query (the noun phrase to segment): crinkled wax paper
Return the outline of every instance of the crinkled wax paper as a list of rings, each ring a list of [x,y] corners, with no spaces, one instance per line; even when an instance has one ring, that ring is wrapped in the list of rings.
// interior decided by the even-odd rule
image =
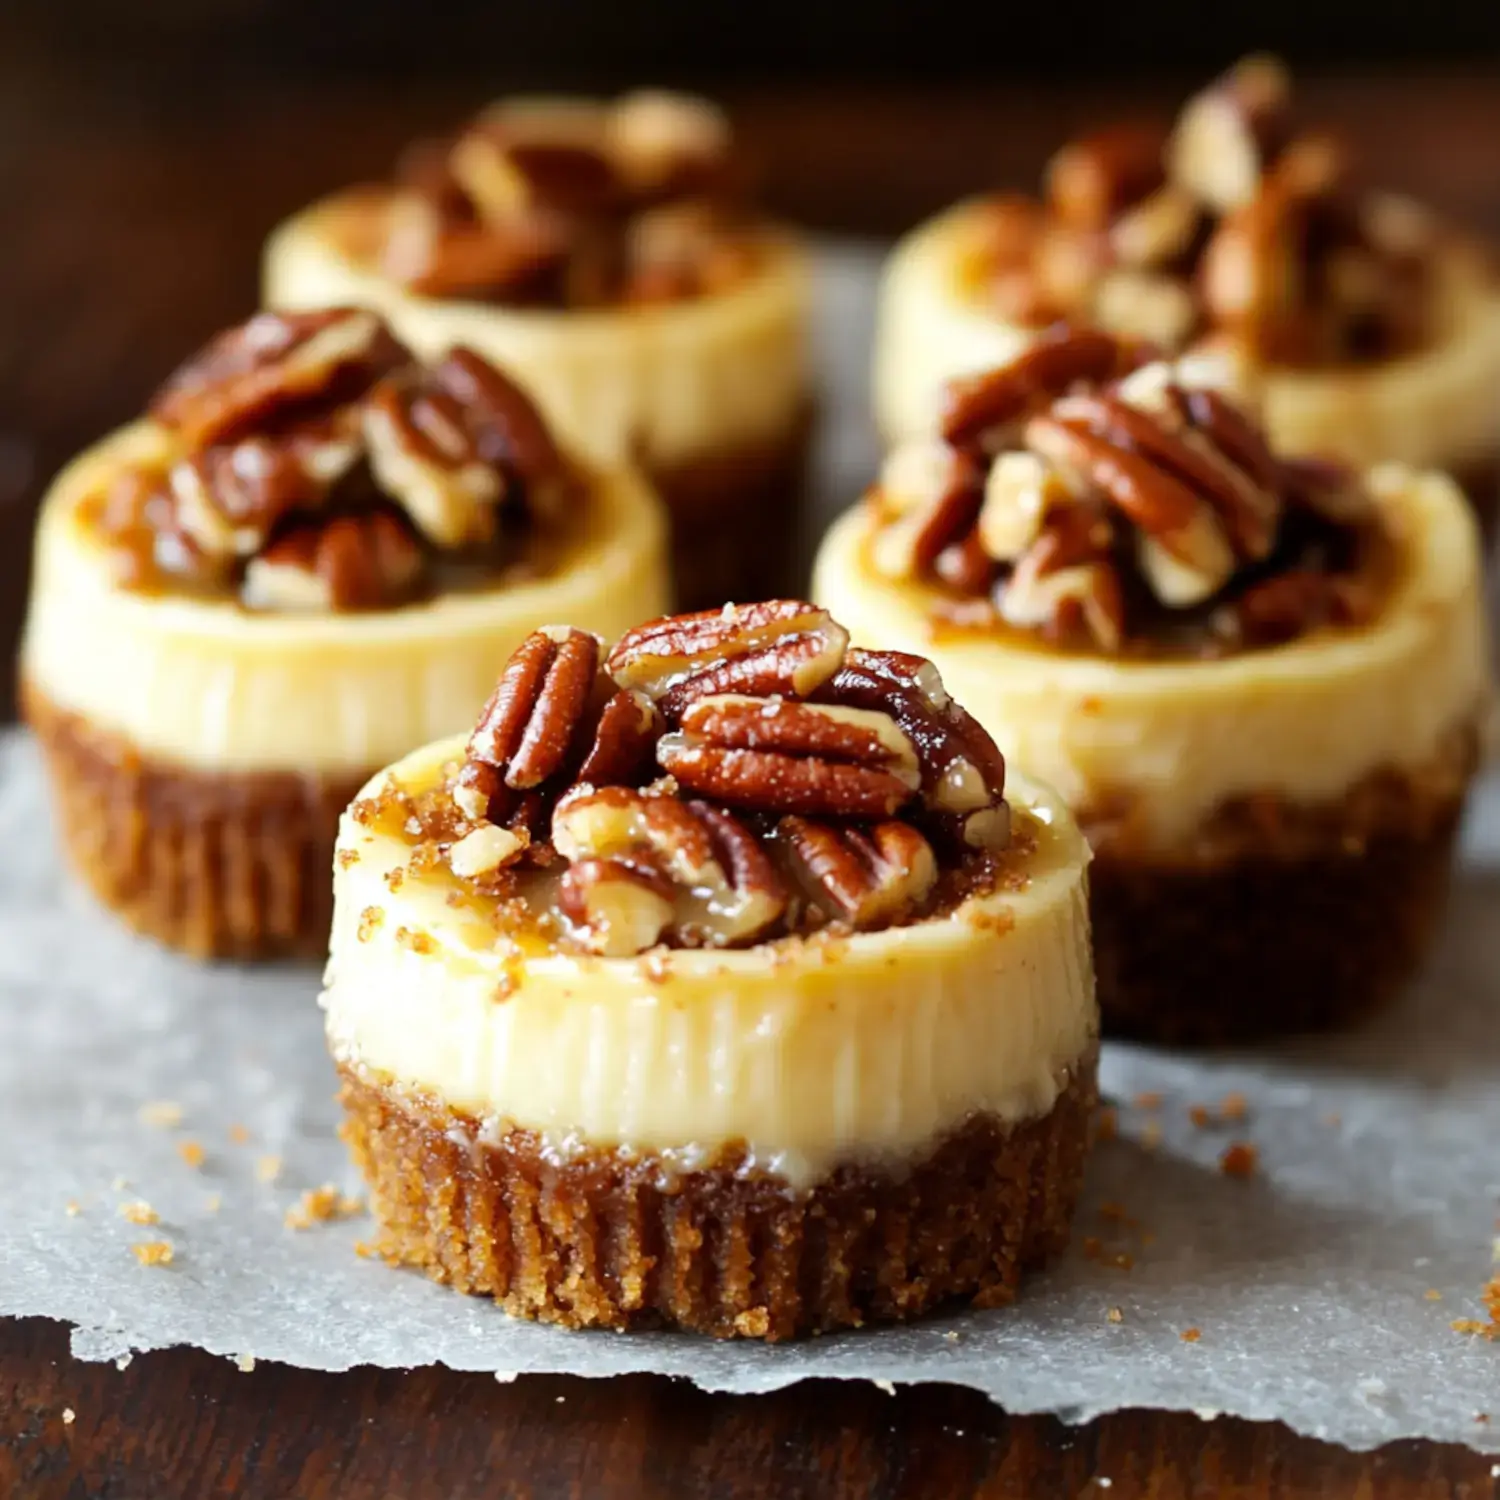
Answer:
[[[1104,1088],[1118,1103],[1119,1133],[1096,1153],[1070,1257],[1028,1284],[1017,1307],[771,1348],[666,1334],[580,1335],[513,1322],[493,1308],[355,1254],[367,1218],[290,1229],[284,1218],[304,1192],[330,1182],[358,1192],[335,1135],[334,1076],[323,1049],[315,970],[198,967],[126,935],[66,882],[54,854],[38,764],[31,746],[13,735],[0,751],[0,1173],[0,1314],[49,1315],[75,1324],[74,1353],[98,1360],[174,1344],[325,1369],[438,1362],[464,1370],[598,1374],[643,1370],[688,1377],[710,1390],[763,1391],[812,1376],[971,1384],[1016,1412],[1051,1410],[1078,1421],[1121,1406],[1156,1406],[1283,1420],[1299,1431],[1362,1447],[1416,1435],[1500,1451],[1500,1344],[1454,1330],[1454,1320],[1484,1320],[1500,1179],[1500,786],[1484,786],[1472,815],[1449,928],[1427,975],[1397,1010],[1349,1035],[1203,1059],[1120,1046],[1105,1049]],[[844,253],[826,258],[823,353],[835,374],[821,480],[829,508],[855,494],[873,459],[861,420],[871,258]],[[1258,1148],[1258,1170],[1240,1179],[1218,1169],[1225,1148],[1242,1139]],[[131,1246],[170,1242],[171,1265],[142,1266]],[[148,1203],[160,1222],[138,1225],[118,1210]],[[1244,1118],[1221,1118],[1221,1100],[1243,1094]]]

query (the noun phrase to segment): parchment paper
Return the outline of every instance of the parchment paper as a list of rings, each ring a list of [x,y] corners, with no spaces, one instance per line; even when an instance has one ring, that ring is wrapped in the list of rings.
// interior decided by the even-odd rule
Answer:
[[[283,1219],[304,1192],[330,1182],[358,1192],[335,1137],[334,1078],[323,1049],[315,970],[197,967],[126,935],[68,884],[55,858],[35,753],[21,737],[0,738],[0,1231],[0,1313],[68,1319],[77,1356],[101,1360],[185,1342],[229,1357],[271,1359],[320,1369],[441,1362],[458,1369],[591,1375],[643,1370],[688,1377],[709,1390],[764,1391],[813,1376],[970,1384],[1017,1412],[1054,1411],[1073,1421],[1132,1405],[1268,1418],[1358,1448],[1416,1435],[1500,1452],[1500,1344],[1453,1330],[1454,1320],[1484,1320],[1500,1185],[1500,782],[1483,786],[1472,813],[1449,929],[1427,976],[1396,1011],[1352,1035],[1203,1060],[1120,1046],[1106,1048],[1103,1085],[1119,1103],[1119,1137],[1098,1149],[1069,1259],[1028,1284],[1018,1306],[770,1349],[671,1335],[578,1335],[512,1322],[495,1309],[354,1253],[372,1226],[361,1217],[296,1232]],[[870,256],[842,253],[826,258],[822,351],[836,374],[821,470],[826,504],[854,495],[872,463],[863,406],[863,323],[870,293]],[[1256,1145],[1260,1168],[1246,1180],[1223,1175],[1218,1159],[1233,1140]],[[174,1247],[170,1266],[142,1266],[131,1246],[158,1240]],[[137,1225],[118,1213],[128,1203],[147,1202],[160,1222]],[[1244,1119],[1218,1120],[1219,1101],[1243,1093]],[[1205,1127],[1189,1119],[1194,1104],[1216,1113]]]

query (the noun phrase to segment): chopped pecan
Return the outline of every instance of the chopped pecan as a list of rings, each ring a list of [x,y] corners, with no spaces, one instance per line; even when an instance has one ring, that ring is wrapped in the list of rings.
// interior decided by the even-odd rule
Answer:
[[[977,531],[972,528],[958,540],[948,545],[933,559],[932,570],[936,577],[963,596],[976,597],[987,594],[995,578],[997,564],[987,551]]]
[[[882,508],[896,514],[880,531],[872,553],[876,568],[887,576],[904,577],[926,571],[943,550],[961,539],[974,527],[982,500],[982,472],[974,456],[937,441],[919,439],[896,446],[883,467],[879,492]]]
[[[1165,132],[1155,126],[1129,125],[1105,129],[1065,145],[1054,155],[1047,169],[1046,189],[1049,202],[1058,219],[1075,228],[1090,232],[1104,232],[1120,212],[1155,191],[1164,181],[1163,153]]]
[[[921,780],[914,747],[888,713],[726,693],[697,700],[682,713],[680,731],[666,735],[657,745],[658,763],[683,786],[732,805],[761,811],[847,817],[887,817],[911,799]]]
[[[952,701],[931,661],[905,653],[850,649],[842,668],[819,694],[829,702],[886,714],[896,722],[914,749],[919,765],[922,800],[927,819],[947,840],[961,847],[1003,848],[1010,832],[1004,802],[1005,762],[992,738],[973,717]]]
[[[588,710],[598,690],[600,641],[590,633],[570,628],[552,627],[533,632],[513,654],[480,718],[467,746],[466,762],[493,768],[506,788],[520,792],[534,789],[567,767],[583,733],[591,727]],[[489,806],[481,808],[461,776],[455,798],[466,815],[498,821]],[[475,774],[468,784],[479,794],[492,779]]]
[[[590,859],[648,859],[675,885],[673,936],[695,946],[727,946],[757,939],[780,919],[786,908],[786,892],[757,839],[731,814],[697,801],[686,803],[669,794],[622,787],[592,788],[580,785],[561,799],[553,815],[552,836],[557,850],[573,863]]]
[[[776,600],[663,618],[626,632],[610,653],[605,668],[621,687],[643,691],[670,716],[698,697],[727,692],[808,696],[837,670],[843,659],[849,635],[820,608],[800,600]]]
[[[489,823],[482,823],[453,844],[449,852],[449,863],[454,874],[462,878],[481,878],[517,861],[525,853],[530,841],[525,831],[518,832]]]
[[[577,772],[579,782],[597,786],[638,784],[655,772],[655,747],[665,728],[664,721],[653,703],[644,693],[621,690],[611,696],[602,708],[592,744]]]
[[[887,820],[867,828],[837,826],[794,815],[782,819],[777,826],[777,838],[784,843],[818,903],[859,931],[885,926],[907,917],[925,902],[937,880],[937,863],[929,842],[909,823]]]
[[[385,275],[420,295],[453,299],[494,299],[520,305],[557,301],[564,281],[569,257],[569,239],[561,226],[549,220],[521,219],[501,225],[482,224],[443,215],[422,198],[397,199],[389,208],[380,265]]]
[[[321,525],[301,526],[284,534],[248,562],[241,597],[248,608],[272,611],[347,611],[388,608],[410,599],[422,583],[425,561],[419,545],[399,519],[380,511],[365,516],[340,516]]]
[[[353,399],[407,356],[375,314],[353,307],[301,313],[264,312],[218,337],[187,362],[159,390],[148,407],[154,420],[177,431],[194,448],[224,442],[274,411],[321,402],[335,403]]]
[[[1188,341],[1199,321],[1198,305],[1188,285],[1177,277],[1159,272],[1117,268],[1101,276],[1094,290],[1092,304],[1093,320],[1111,332],[1166,349],[1180,348]]]
[[[979,514],[976,532],[988,556],[998,562],[1014,562],[1037,540],[1050,509],[1070,501],[1070,493],[1054,470],[1035,454],[1022,450],[1010,450],[997,456],[986,479],[983,504]]]
[[[1192,248],[1202,224],[1202,211],[1192,195],[1175,185],[1166,184],[1135,204],[1112,223],[1108,232],[1111,251],[1121,264],[1137,268],[1157,268],[1180,262]]]
[[[676,916],[676,895],[673,883],[650,857],[618,857],[610,858],[585,858],[570,864],[560,879],[558,906],[580,930],[590,949],[606,957],[631,957],[658,944]]]
[[[1105,651],[1117,651],[1123,642],[1125,627],[1124,601],[1117,570],[1109,560],[1099,559],[1045,570],[1037,561],[1040,551],[1034,548],[1014,569],[997,601],[1003,618],[1019,627],[1041,629],[1054,639],[1066,640],[1083,632]]]
[[[452,149],[449,160],[451,173],[482,219],[502,225],[536,211],[583,217],[608,212],[619,202],[622,188],[614,167],[601,143],[528,137],[514,119],[480,123],[462,135]]]
[[[1166,152],[1173,180],[1219,212],[1229,212],[1245,205],[1255,196],[1267,166],[1287,140],[1291,83],[1284,67],[1272,57],[1258,56],[1246,58],[1192,99],[1183,110]]]
[[[636,194],[649,198],[709,190],[723,174],[730,155],[731,131],[724,112],[703,98],[657,90],[643,90],[622,97],[610,111],[607,126],[607,141],[614,164]]]
[[[1037,407],[1081,382],[1096,383],[1120,374],[1134,362],[1133,351],[1108,333],[1061,328],[1038,339],[1008,364],[987,373],[951,380],[945,393],[941,432],[944,441],[955,448],[999,442]]]

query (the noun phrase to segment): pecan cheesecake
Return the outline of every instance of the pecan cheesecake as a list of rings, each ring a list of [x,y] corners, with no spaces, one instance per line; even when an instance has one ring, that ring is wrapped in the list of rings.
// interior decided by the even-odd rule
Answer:
[[[626,461],[645,470],[665,499],[672,520],[677,589],[684,605],[705,607],[783,587],[809,432],[811,381],[806,344],[810,268],[800,243],[753,211],[727,120],[707,100],[645,91],[612,102],[526,96],[494,104],[451,140],[414,147],[388,184],[350,189],[311,207],[275,231],[266,249],[264,287],[267,306],[301,308],[348,302],[377,308],[418,352],[435,354],[460,341],[521,376],[559,434],[575,451],[609,468]]]
[[[416,360],[368,310],[338,309],[291,315],[263,314],[213,340],[158,391],[145,417],[82,454],[54,483],[42,506],[21,666],[24,711],[44,749],[71,863],[103,900],[143,932],[198,955],[317,954],[325,945],[331,906],[327,868],[340,811],[372,771],[415,743],[462,727],[503,659],[538,623],[562,614],[614,631],[666,601],[665,530],[657,500],[632,471],[595,471],[564,454],[524,392],[482,358],[462,347],[427,365]]]
[[[1288,75],[1274,59],[1248,58],[1187,103],[1173,130],[1124,125],[1071,142],[1052,158],[1041,202],[1008,195],[967,201],[913,232],[895,252],[884,280],[875,358],[876,403],[882,428],[891,441],[928,429],[946,379],[999,365],[1060,318],[1151,341],[1168,354],[1207,344],[1232,353],[1260,399],[1265,423],[1278,453],[1334,457],[1361,468],[1389,460],[1457,476],[1489,526],[1500,494],[1500,292],[1488,252],[1411,201],[1356,186],[1349,154],[1327,135],[1300,131],[1293,118]]]
[[[815,591],[860,638],[927,653],[1005,751],[1059,788],[1093,844],[1092,894],[1100,1002],[1106,1029],[1166,1040],[1215,1040],[1330,1024],[1371,1009],[1402,986],[1423,955],[1442,907],[1452,843],[1489,711],[1490,692],[1476,525],[1450,479],[1389,464],[1363,475],[1327,461],[1281,459],[1222,385],[1226,372],[1202,355],[1144,362],[1138,347],[1096,331],[1058,332],[1032,344],[1007,366],[953,384],[939,432],[894,448],[877,486],[827,536],[815,572]]]
[[[668,1324],[717,1335],[774,1339],[917,1314],[947,1298],[1007,1303],[1021,1274],[1063,1246],[1077,1194],[1095,1085],[1097,1023],[1088,943],[1085,842],[1052,792],[1011,775],[987,733],[950,699],[931,663],[915,656],[848,649],[846,632],[815,606],[784,600],[658,620],[626,633],[612,649],[577,628],[543,629],[514,654],[471,736],[428,745],[373,779],[343,819],[335,863],[335,913],[323,1004],[347,1113],[345,1135],[369,1183],[385,1256],[528,1317],[582,1328]]]

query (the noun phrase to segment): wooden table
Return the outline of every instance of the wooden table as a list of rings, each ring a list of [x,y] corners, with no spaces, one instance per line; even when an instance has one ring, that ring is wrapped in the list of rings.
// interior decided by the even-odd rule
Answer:
[[[138,1357],[126,1371],[71,1362],[63,1329],[37,1320],[0,1323],[0,1497],[252,1497],[529,1496],[1050,1495],[1480,1497],[1496,1493],[1488,1458],[1416,1442],[1356,1456],[1267,1424],[1124,1412],[1075,1431],[1050,1418],[1010,1418],[970,1391],[934,1386],[887,1395],[871,1387],[817,1384],[762,1398],[712,1397],[662,1379],[495,1381],[438,1370],[325,1375],[271,1366],[248,1372],[191,1350]],[[0,424],[0,639],[13,642],[21,615],[30,524],[44,480],[78,447],[134,412],[150,389],[199,340],[253,305],[258,240],[274,220],[319,192],[380,169],[409,134],[447,123],[484,96],[482,88],[295,87],[258,78],[108,73],[58,65],[0,24]],[[978,184],[1030,185],[1050,145],[1071,127],[1121,110],[1161,112],[1180,91],[1180,80],[1131,89],[748,90],[734,97],[745,133],[767,164],[773,201],[784,214],[827,229],[891,233]],[[1500,231],[1500,73],[1318,82],[1307,90],[1312,106],[1379,156],[1382,180],[1411,188],[1490,231]],[[0,702],[11,702],[10,668],[0,678]]]

